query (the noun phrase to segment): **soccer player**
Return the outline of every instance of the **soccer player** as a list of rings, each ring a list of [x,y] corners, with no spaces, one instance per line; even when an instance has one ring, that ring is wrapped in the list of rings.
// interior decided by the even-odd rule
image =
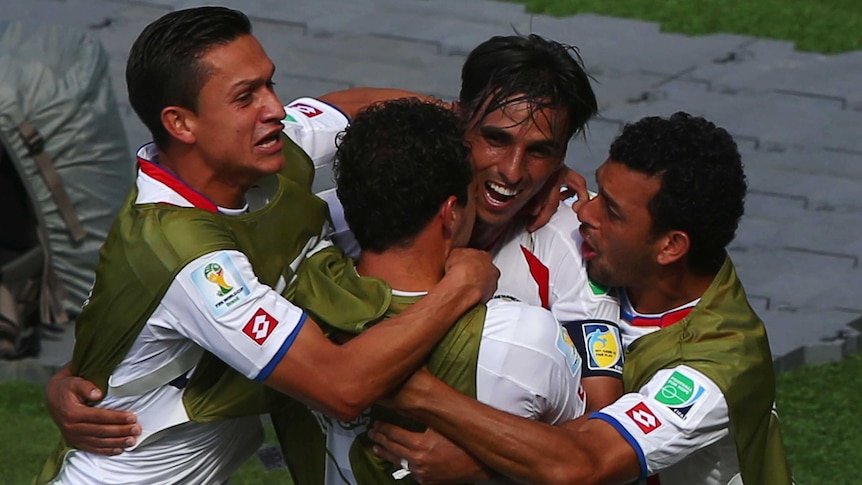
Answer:
[[[600,411],[557,427],[545,426],[496,411],[454,391],[427,374],[418,372],[403,388],[396,400],[398,410],[435,427],[498,472],[529,483],[619,484],[636,481],[669,485],[790,485],[791,481],[774,407],[775,391],[774,370],[764,325],[749,305],[726,249],[737,230],[747,185],[736,143],[725,130],[704,119],[679,112],[667,118],[649,117],[627,126],[611,146],[608,159],[597,171],[598,194],[580,209],[583,252],[590,278],[604,285],[621,288],[627,349],[623,380],[626,394]],[[383,425],[374,436],[383,455],[396,462],[407,460],[418,479],[434,481],[435,471],[414,465],[402,431]],[[438,470],[446,477],[452,470]]]
[[[343,342],[421,300],[443,275],[449,251],[468,244],[475,219],[476,193],[469,157],[458,116],[439,104],[403,99],[372,106],[360,113],[340,140],[334,171],[344,214],[363,251],[354,269],[359,275],[380,278],[393,288],[388,307],[382,316],[358,323],[349,310],[352,293],[343,289],[348,304],[341,304],[339,287],[304,284],[305,279],[321,281],[316,273],[350,274],[354,268],[336,268],[338,255],[322,252],[311,256],[300,270],[298,288],[315,289],[309,295],[295,295],[309,313],[332,316],[316,318],[329,336]],[[580,387],[581,360],[567,335],[548,310],[514,301],[494,299],[467,312],[430,355],[427,366],[433,374],[462,392],[503,411],[552,424],[582,415],[586,403]],[[286,431],[281,440],[288,466],[297,485],[357,483],[368,484],[398,483],[388,462],[377,458],[364,434],[371,419],[393,420],[403,425],[405,420],[372,408],[348,424],[319,414],[310,421],[307,410],[288,405],[289,413],[273,415],[277,431]],[[305,421],[320,422],[321,434],[297,433],[298,423]]]
[[[478,184],[477,223],[469,245],[489,251],[502,272],[497,296],[546,307],[566,326],[575,344],[581,346],[584,357],[583,382],[590,408],[609,403],[621,394],[622,352],[618,327],[619,307],[616,298],[601,287],[590,283],[580,254],[579,222],[570,209],[554,199],[550,221],[539,229],[530,232],[534,211],[557,187],[569,138],[581,132],[598,107],[587,75],[574,48],[535,35],[494,37],[476,47],[469,55],[462,69],[462,90],[454,107],[467,125],[466,136]],[[93,388],[81,381],[64,381],[62,376],[48,386],[49,407],[68,440],[96,450],[116,453],[133,441],[137,426],[126,422],[135,417],[118,413],[110,416],[80,406],[78,396],[85,396]],[[303,98],[288,104],[284,131],[293,139],[314,139],[313,147],[329,144],[331,153],[336,149],[331,132],[347,126],[349,119],[342,108],[364,106],[377,100],[382,93],[360,89],[331,93],[319,99]],[[338,203],[334,190],[325,195],[338,229],[347,227],[338,223]],[[326,159],[323,147],[311,156],[316,160]],[[318,134],[322,126],[331,134]]]
[[[101,251],[94,288],[77,321],[72,373],[95,383],[106,396],[95,406],[135,411],[142,430],[135,448],[115,457],[60,446],[39,480],[57,484],[128,483],[223,483],[259,445],[263,436],[259,419],[244,404],[259,404],[257,381],[291,395],[326,414],[348,421],[410,374],[457,319],[495,288],[497,275],[484,253],[464,251],[449,260],[445,277],[419,303],[341,346],[331,343],[301,309],[280,295],[292,285],[297,266],[308,256],[329,247],[326,205],[312,194],[304,177],[312,163],[303,151],[282,136],[284,109],[272,90],[274,66],[251,33],[249,19],[241,12],[219,7],[203,7],[170,12],[146,27],[131,49],[126,71],[131,103],[155,140],[139,150],[137,182],[114,224]],[[238,418],[235,408],[252,415]]]

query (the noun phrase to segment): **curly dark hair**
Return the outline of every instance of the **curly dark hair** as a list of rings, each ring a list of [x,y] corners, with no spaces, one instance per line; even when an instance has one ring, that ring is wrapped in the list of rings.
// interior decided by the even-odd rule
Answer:
[[[411,98],[406,98],[372,105],[358,114],[346,131],[340,135],[333,168],[337,185],[337,194],[343,205],[345,218],[363,251],[382,252],[394,247],[405,247],[425,227],[447,198],[454,195],[462,206],[467,203],[469,185],[472,179],[472,169],[469,160],[470,153],[463,141],[463,126],[456,114],[444,106]]]
[[[736,143],[726,130],[701,117],[695,117],[683,112],[677,112],[668,118],[648,117],[626,126],[610,147],[609,160],[621,163],[633,170],[652,176],[661,176],[661,187],[650,202],[648,208],[653,221],[653,235],[672,230],[680,230],[687,233],[691,241],[688,262],[690,269],[703,273],[716,273],[725,259],[725,248],[733,239],[744,209],[747,182]]]
[[[211,48],[227,44],[242,36],[251,34],[251,24],[246,15],[239,11],[221,7],[199,7],[170,12],[147,26],[138,37],[131,48],[126,68],[126,80],[130,104],[149,131],[160,148],[165,149],[170,138],[161,121],[161,111],[168,106],[180,106],[196,112],[199,93],[209,76],[208,66],[200,60]]]
[[[588,120],[597,113],[598,105],[582,60],[576,47],[545,39],[538,35],[532,34],[527,36],[517,35],[493,37],[479,45],[470,52],[462,68],[459,101],[462,115],[465,120],[481,119],[509,104],[527,101],[535,111],[547,108],[566,110],[568,118],[565,134],[565,141],[584,129]]]

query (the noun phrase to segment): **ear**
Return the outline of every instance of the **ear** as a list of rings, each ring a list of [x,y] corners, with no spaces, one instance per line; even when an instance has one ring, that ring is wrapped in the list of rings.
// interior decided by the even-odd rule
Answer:
[[[161,113],[161,121],[164,127],[170,136],[185,144],[194,144],[196,141],[195,129],[197,125],[197,120],[195,115],[191,110],[176,106],[168,106],[163,109]]]
[[[450,196],[441,205],[438,212],[445,236],[451,239],[456,232],[456,228],[462,216],[462,214],[457,203],[457,198],[454,196]]]
[[[677,230],[671,230],[658,239],[659,249],[657,257],[657,262],[662,265],[668,265],[680,260],[687,255],[690,248],[690,238],[686,232]]]

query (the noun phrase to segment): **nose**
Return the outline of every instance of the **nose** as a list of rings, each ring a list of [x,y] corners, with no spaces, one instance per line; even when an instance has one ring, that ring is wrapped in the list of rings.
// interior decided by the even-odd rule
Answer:
[[[286,112],[280,100],[274,92],[267,90],[262,100],[263,104],[261,111],[261,115],[264,122],[279,121],[285,118]]]
[[[593,228],[596,228],[596,208],[598,207],[597,196],[596,196],[580,205],[576,211],[578,218],[583,225]]]
[[[519,147],[511,147],[505,154],[498,166],[498,172],[505,183],[512,185],[516,185],[523,180],[525,164],[525,151]]]

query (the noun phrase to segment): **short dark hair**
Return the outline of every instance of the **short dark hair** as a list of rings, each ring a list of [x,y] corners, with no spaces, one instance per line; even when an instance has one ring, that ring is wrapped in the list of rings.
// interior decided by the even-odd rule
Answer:
[[[692,270],[704,273],[716,273],[724,262],[726,246],[733,240],[740,219],[744,212],[744,200],[747,189],[747,183],[737,145],[729,133],[706,119],[678,111],[668,118],[647,117],[626,126],[610,147],[609,157],[611,161],[621,163],[631,169],[648,175],[661,177],[660,189],[649,203],[653,234],[657,235],[669,230],[680,230],[688,233],[691,243],[687,262]]]
[[[251,24],[246,15],[239,11],[221,7],[199,7],[170,12],[147,26],[138,37],[131,48],[126,68],[126,79],[130,104],[141,120],[150,131],[155,142],[162,149],[166,148],[170,138],[160,119],[162,109],[168,106],[180,106],[196,112],[198,96],[209,75],[209,68],[200,58],[214,47],[224,45],[242,36],[251,34]]]
[[[584,129],[588,120],[598,112],[598,105],[582,60],[576,47],[546,39],[536,34],[525,36],[518,35],[496,36],[480,44],[470,52],[462,68],[459,101],[462,115],[466,120],[479,119],[512,103],[526,101],[532,105],[534,111],[543,108],[564,109],[568,116],[565,141]]]
[[[406,98],[372,105],[358,114],[345,132],[341,134],[333,167],[337,186],[337,194],[343,206],[345,218],[363,251],[382,252],[394,247],[405,247],[424,229],[447,198],[454,195],[461,205],[466,204],[472,175],[469,148],[463,143],[463,130],[461,120],[452,110],[438,104]]]

